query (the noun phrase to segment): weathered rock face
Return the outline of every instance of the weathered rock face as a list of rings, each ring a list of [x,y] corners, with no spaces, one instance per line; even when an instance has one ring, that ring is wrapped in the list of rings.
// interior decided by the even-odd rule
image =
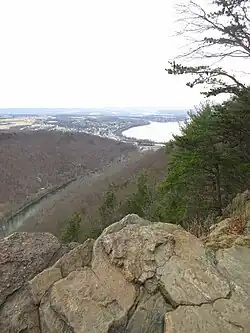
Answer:
[[[53,236],[45,234],[49,243],[43,246],[40,253],[38,250],[42,235],[32,234],[17,234],[1,241],[5,255],[1,267],[4,279],[0,285],[4,292],[0,309],[0,332],[59,333],[63,332],[88,333],[164,333],[204,332],[211,333],[250,332],[250,249],[246,246],[239,246],[234,242],[226,248],[220,248],[216,251],[211,247],[207,248],[201,241],[176,225],[149,222],[134,215],[129,215],[123,219],[107,228],[96,241],[90,240],[81,245],[77,245],[54,262],[53,258],[57,259],[61,246]],[[16,260],[11,260],[10,253],[15,253]],[[30,245],[28,239],[32,240],[35,251]],[[21,255],[20,266],[16,254]],[[8,285],[8,275],[11,281]]]
[[[212,231],[205,240],[206,247],[210,247],[216,250],[225,248],[229,248],[233,246],[242,246],[250,248],[250,213],[248,217],[246,214],[237,216],[233,216],[226,219],[214,226]],[[246,204],[245,209],[247,206],[250,212],[250,206],[249,208]]]
[[[0,283],[0,306],[4,302],[6,298],[23,285],[27,281],[32,278],[38,273],[48,266],[53,257],[61,247],[58,239],[50,234],[42,233],[31,234],[25,233],[15,233],[10,236],[0,240],[0,274],[1,278]]]
[[[37,304],[40,298],[50,285],[49,281],[52,277],[47,277],[48,281],[40,278],[46,275],[45,268],[51,266],[59,258],[71,248],[67,246],[61,245],[57,238],[50,234],[46,233],[36,233],[32,234],[26,233],[16,233],[0,240],[0,333],[30,332],[40,332],[38,311]],[[42,280],[35,287],[34,283],[32,291],[27,281]],[[38,299],[34,300],[35,296]]]
[[[237,196],[233,199],[231,204],[224,210],[224,217],[228,217],[221,222],[212,226],[212,231],[205,240],[206,246],[212,248],[216,250],[225,248],[229,248],[233,246],[239,246],[250,247],[250,191],[246,190],[245,192],[237,194]]]

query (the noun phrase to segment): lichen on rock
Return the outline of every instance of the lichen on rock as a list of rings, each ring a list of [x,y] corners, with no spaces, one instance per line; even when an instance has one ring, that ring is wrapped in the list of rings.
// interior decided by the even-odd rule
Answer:
[[[36,333],[149,333],[181,333],[190,332],[225,333],[250,332],[250,286],[249,282],[250,270],[250,249],[248,245],[248,236],[243,233],[230,238],[226,246],[221,246],[223,230],[228,227],[226,221],[216,227],[204,242],[189,233],[179,226],[165,223],[152,223],[133,214],[106,228],[97,240],[89,240],[82,244],[75,244],[65,252],[58,240],[50,234],[33,234],[19,233],[2,240],[0,244],[2,280],[0,284],[2,292],[2,305],[0,309],[0,331],[4,333],[19,333],[23,332]],[[217,247],[207,247],[213,239],[221,245]],[[50,241],[44,245],[43,240]]]

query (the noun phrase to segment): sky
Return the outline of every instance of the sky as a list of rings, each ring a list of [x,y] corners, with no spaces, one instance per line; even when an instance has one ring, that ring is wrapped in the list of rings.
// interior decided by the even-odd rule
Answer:
[[[79,108],[102,107],[152,107],[189,108],[203,100],[198,89],[191,89],[185,86],[186,78],[169,76],[165,70],[169,61],[179,52],[179,48],[183,42],[174,37],[176,16],[175,5],[177,0],[21,0],[0,0],[0,108]]]

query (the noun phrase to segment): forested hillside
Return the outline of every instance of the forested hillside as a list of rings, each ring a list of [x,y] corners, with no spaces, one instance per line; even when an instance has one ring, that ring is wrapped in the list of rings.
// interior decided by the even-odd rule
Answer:
[[[15,132],[2,132],[0,135],[0,180],[1,184],[0,191],[0,206],[1,208],[0,217],[16,210],[26,202],[43,193],[74,178],[102,168],[120,156],[125,155],[130,151],[136,151],[134,146],[123,143],[118,143],[117,141],[90,135],[83,133],[67,133],[55,131],[19,131]]]
[[[244,83],[234,73],[219,67],[207,65],[207,61],[217,64],[226,59],[243,59],[247,63],[250,57],[250,13],[248,0],[215,0],[208,11],[192,0],[187,6],[181,6],[180,10],[185,29],[181,32],[196,38],[196,42],[191,44],[190,50],[180,58],[184,63],[170,62],[170,68],[166,69],[169,75],[187,75],[195,78],[186,84],[191,88],[201,84],[204,88],[202,92],[206,97],[216,96],[222,93],[226,94],[222,103],[213,102],[208,99],[201,105],[189,113],[189,120],[182,128],[181,135],[175,136],[173,140],[166,145],[166,157],[168,164],[164,180],[158,178],[152,179],[151,174],[145,171],[138,176],[136,190],[120,203],[116,196],[116,186],[112,185],[103,200],[103,204],[100,208],[100,221],[106,220],[106,224],[113,222],[113,217],[119,209],[123,214],[136,213],[145,218],[180,224],[199,236],[205,234],[211,225],[222,216],[224,210],[236,194],[250,187],[250,88],[248,84],[248,74],[243,75]],[[190,66],[190,59],[199,64],[195,66]],[[74,222],[74,217],[66,226]],[[206,65],[202,64],[202,60],[206,60]],[[186,66],[187,56],[189,61]]]

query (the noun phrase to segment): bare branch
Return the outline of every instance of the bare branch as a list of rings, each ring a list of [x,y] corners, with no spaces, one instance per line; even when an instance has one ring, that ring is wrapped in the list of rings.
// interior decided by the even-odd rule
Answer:
[[[183,24],[183,28],[178,33],[178,35],[186,36],[191,42],[187,51],[178,56],[178,58],[186,59],[190,58],[195,59],[216,59],[219,61],[229,58],[235,58],[250,59],[250,13],[249,0],[213,0],[213,11],[207,11],[193,0],[189,1],[188,5],[178,5],[178,12],[181,18],[177,21]],[[196,79],[192,82],[187,83],[188,87],[193,87],[198,84],[204,84],[212,86],[211,90],[205,93],[207,96],[223,92],[238,94],[247,87],[232,75],[220,68],[211,68],[207,66],[198,66],[190,67],[178,65],[173,62],[171,68],[167,69],[168,73],[177,75],[182,74],[188,74],[195,75]],[[223,80],[223,78],[232,82],[231,84]],[[198,35],[198,39],[193,38]]]

